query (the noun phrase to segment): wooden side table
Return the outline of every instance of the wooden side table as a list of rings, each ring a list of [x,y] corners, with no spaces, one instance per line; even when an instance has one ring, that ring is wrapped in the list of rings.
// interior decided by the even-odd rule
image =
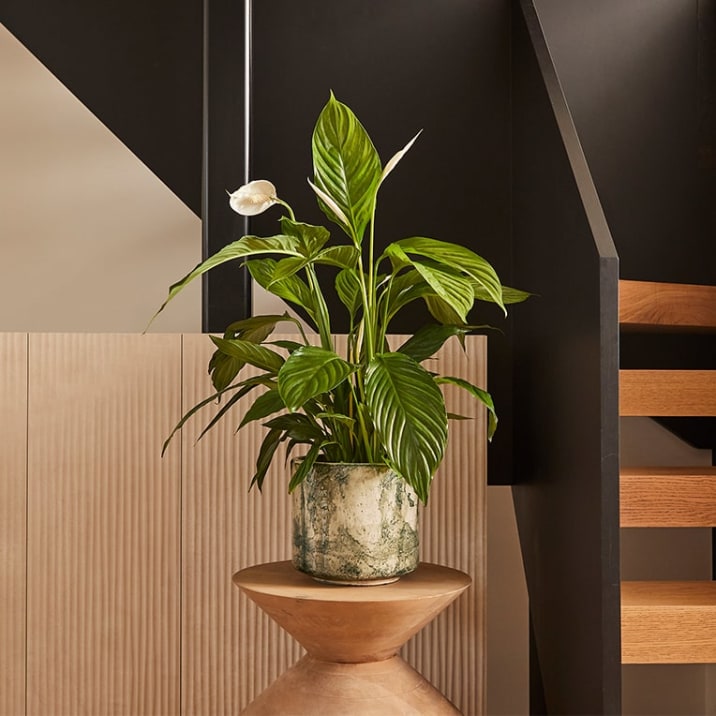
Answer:
[[[372,587],[333,586],[319,583],[294,569],[290,562],[275,562],[247,568],[234,575],[233,582],[276,622],[300,642],[308,653],[256,698],[242,713],[248,715],[263,714],[301,716],[360,714],[429,714],[433,716],[459,713],[451,703],[397,654],[400,647],[471,585],[471,577],[459,571],[431,564],[421,564],[415,572],[392,584]]]

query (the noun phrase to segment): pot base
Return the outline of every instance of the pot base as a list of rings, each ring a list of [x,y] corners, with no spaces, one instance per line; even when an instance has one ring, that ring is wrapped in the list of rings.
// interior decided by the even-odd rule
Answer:
[[[390,584],[397,582],[400,578],[399,576],[375,579],[355,580],[342,580],[318,577],[313,575],[309,575],[314,581],[335,586],[356,586],[360,587],[379,586]]]

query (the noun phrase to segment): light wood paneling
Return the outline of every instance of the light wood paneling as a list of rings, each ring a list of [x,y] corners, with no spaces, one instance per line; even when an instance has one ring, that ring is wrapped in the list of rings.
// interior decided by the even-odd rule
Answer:
[[[26,549],[26,470],[27,446],[27,334],[0,334],[0,716],[17,716],[25,712],[25,625]]]
[[[629,328],[643,328],[716,329],[716,286],[709,286],[621,280],[619,284],[619,319],[622,326]]]
[[[180,452],[177,444],[162,461],[159,448],[180,408],[180,337],[171,335],[39,334],[30,336],[29,353],[28,579],[28,712],[36,716],[153,716],[179,713],[180,499]]]
[[[620,370],[620,416],[716,416],[716,371],[710,370]]]
[[[240,405],[197,444],[196,437],[216,410],[210,407],[183,428],[183,521],[182,695],[183,713],[217,716],[236,714],[278,675],[297,660],[301,653],[295,642],[245,598],[240,598],[239,591],[232,583],[232,575],[239,569],[264,562],[284,560],[290,557],[288,533],[289,509],[286,477],[279,458],[267,476],[263,493],[248,490],[263,430],[253,422],[236,436],[235,430],[247,405]],[[183,409],[187,410],[212,392],[206,369],[213,347],[207,336],[187,334],[184,338],[184,382]]]
[[[183,451],[183,711],[187,714],[235,714],[302,654],[301,649],[231,584],[231,574],[247,566],[290,558],[290,511],[287,493],[287,475],[279,458],[271,468],[262,494],[247,491],[261,438],[261,430],[252,425],[233,435],[245,406],[236,410],[234,419],[224,420],[195,446],[195,437],[210,417],[209,411],[202,420],[193,420],[184,428]],[[485,502],[485,414],[457,391],[450,398],[452,411],[477,416],[477,420],[452,423],[450,444],[444,466],[436,477],[428,509],[423,512],[421,525],[422,559],[465,571],[474,579],[473,588],[409,643],[404,657],[467,714],[484,712]],[[205,368],[213,347],[205,336],[185,336],[184,367],[184,410],[211,392]],[[438,367],[442,373],[461,376],[479,385],[485,385],[485,338],[469,336],[467,358],[457,344],[444,352]]]
[[[622,527],[716,527],[716,467],[637,467],[622,469],[620,477],[620,510]]]
[[[688,582],[623,582],[621,594],[622,600],[622,663],[716,663],[716,581],[692,581]]]

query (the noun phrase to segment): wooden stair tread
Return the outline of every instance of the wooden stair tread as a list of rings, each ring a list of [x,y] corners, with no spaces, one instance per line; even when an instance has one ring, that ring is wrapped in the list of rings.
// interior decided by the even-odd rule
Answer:
[[[622,468],[620,472],[620,526],[625,527],[716,527],[716,467],[706,466],[702,467],[644,467]]]
[[[660,330],[664,329],[683,330],[716,330],[716,286],[621,280],[619,284],[619,320],[622,327],[628,330]]]
[[[716,581],[655,581],[651,582],[623,582],[621,588],[622,663],[716,663]]]
[[[716,370],[630,370],[621,369],[620,374],[620,416],[716,416]]]

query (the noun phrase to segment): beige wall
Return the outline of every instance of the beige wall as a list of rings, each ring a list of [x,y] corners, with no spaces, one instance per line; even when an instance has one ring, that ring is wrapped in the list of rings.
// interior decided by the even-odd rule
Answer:
[[[0,188],[0,331],[31,331],[140,332],[165,295],[167,287],[200,259],[200,220],[0,25]],[[488,490],[488,617],[487,710],[488,714],[527,714],[527,610],[525,589],[509,488],[493,487]],[[198,284],[185,292],[156,323],[153,331],[200,331],[200,297]],[[256,295],[256,313],[271,308],[263,294]]]
[[[200,220],[0,25],[0,248],[0,331],[141,331],[166,294],[166,287],[200,259]],[[199,284],[177,300],[177,309],[157,320],[156,331],[200,331]]]

